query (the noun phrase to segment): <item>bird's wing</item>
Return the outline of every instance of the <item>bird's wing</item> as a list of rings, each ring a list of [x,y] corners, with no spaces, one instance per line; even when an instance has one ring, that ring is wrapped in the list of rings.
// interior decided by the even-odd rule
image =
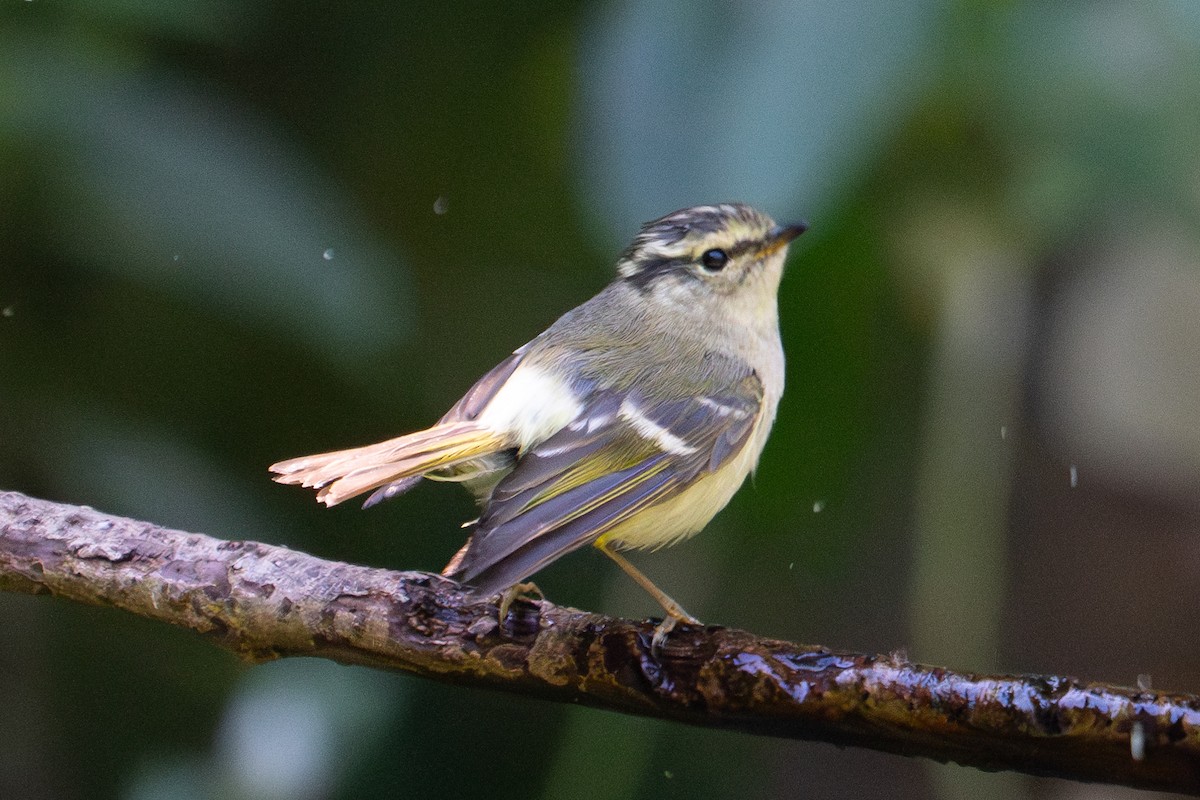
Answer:
[[[457,421],[474,421],[522,362],[529,344],[518,349],[479,379],[451,409],[438,421],[442,423]]]
[[[633,392],[599,391],[573,422],[521,456],[512,472],[497,485],[486,510],[468,544],[447,568],[448,573],[472,585],[483,596],[513,585],[564,554],[594,541],[641,511],[674,496],[704,476],[715,472],[745,445],[762,406],[763,386],[752,372],[727,389],[673,401],[653,401]]]

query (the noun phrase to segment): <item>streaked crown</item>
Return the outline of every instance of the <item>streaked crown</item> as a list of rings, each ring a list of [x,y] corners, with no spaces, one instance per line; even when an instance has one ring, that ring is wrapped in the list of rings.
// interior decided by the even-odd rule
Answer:
[[[781,226],[765,214],[744,203],[697,206],[680,210],[644,224],[632,243],[620,257],[617,267],[619,276],[643,289],[662,278],[696,279],[715,284],[739,285],[746,275],[785,249],[787,244],[807,228],[804,224]]]

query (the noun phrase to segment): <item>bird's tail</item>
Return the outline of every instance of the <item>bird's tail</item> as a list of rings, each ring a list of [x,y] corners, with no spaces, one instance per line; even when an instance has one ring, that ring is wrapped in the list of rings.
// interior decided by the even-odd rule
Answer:
[[[285,460],[274,464],[269,468],[277,482],[318,489],[317,500],[331,506],[379,487],[503,450],[511,445],[507,436],[473,422],[454,421],[440,424],[428,429],[367,446]]]

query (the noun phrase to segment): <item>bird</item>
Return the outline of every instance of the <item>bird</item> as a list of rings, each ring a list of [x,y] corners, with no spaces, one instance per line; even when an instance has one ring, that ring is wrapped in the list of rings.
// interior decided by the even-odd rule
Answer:
[[[784,388],[784,357],[779,330],[777,297],[789,243],[807,229],[807,223],[781,225],[744,202],[685,207],[646,223],[619,257],[613,282],[489,370],[434,426],[374,444],[280,461],[270,466],[275,481],[317,489],[317,500],[330,507],[371,491],[364,508],[402,494],[424,478],[462,483],[480,505],[466,542],[441,573],[468,586],[471,600],[500,595],[500,623],[514,598],[537,587],[524,581],[553,561],[589,544],[608,556],[663,607],[665,615],[654,631],[653,645],[660,648],[677,624],[702,624],[633,565],[620,551],[666,547],[698,533],[728,502],[755,468],[771,429]]]

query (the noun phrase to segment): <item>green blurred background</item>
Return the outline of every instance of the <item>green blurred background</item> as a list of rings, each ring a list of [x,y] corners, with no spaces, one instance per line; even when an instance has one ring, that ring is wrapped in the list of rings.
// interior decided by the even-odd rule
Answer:
[[[429,424],[483,371],[609,281],[615,256],[645,220],[686,205],[740,199],[813,227],[794,247],[780,298],[789,386],[757,477],[698,539],[636,561],[702,620],[840,648],[907,652],[912,659],[965,669],[1068,673],[1130,685],[1143,673],[1159,688],[1200,691],[1200,4],[951,0],[522,2],[378,3],[0,0],[0,486],[219,536],[276,542],[332,558],[395,568],[438,569],[458,547],[472,507],[464,492],[434,484],[370,511],[318,508],[309,494],[270,483],[265,465],[284,457],[371,441]],[[182,631],[43,598],[0,596],[0,797],[8,798],[789,797],[1124,797],[1126,793],[973,771],[835,747],[704,731],[301,659],[251,668]],[[632,616],[656,613],[651,601],[600,556],[582,551],[539,574],[538,583],[558,602]]]

